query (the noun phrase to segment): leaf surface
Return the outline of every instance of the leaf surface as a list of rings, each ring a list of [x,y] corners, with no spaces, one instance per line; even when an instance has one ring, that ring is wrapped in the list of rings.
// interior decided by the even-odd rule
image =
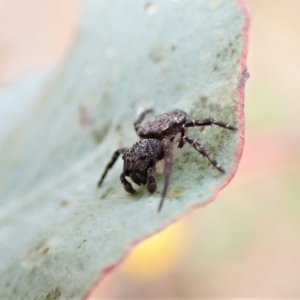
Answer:
[[[247,76],[245,64],[247,44],[248,16],[242,1],[166,1],[148,2],[88,0],[83,3],[84,11],[76,40],[64,63],[56,73],[14,85],[1,91],[0,100],[10,103],[11,114],[6,112],[1,132],[0,209],[0,298],[47,299],[82,297],[94,282],[113,268],[136,242],[158,231],[190,209],[208,203],[234,175],[242,152],[244,128],[243,110],[244,84]],[[137,113],[151,105],[157,114],[176,108],[183,109],[193,117],[211,117],[239,127],[238,131],[234,132],[217,127],[191,128],[188,133],[206,146],[227,172],[223,175],[191,147],[185,146],[182,154],[174,163],[170,186],[162,212],[156,213],[163,182],[162,175],[157,175],[158,191],[151,196],[143,186],[133,195],[127,194],[118,179],[123,166],[120,159],[108,174],[101,188],[95,186],[114,149],[132,146],[137,139],[133,126]],[[17,103],[20,108],[17,113],[13,110]]]

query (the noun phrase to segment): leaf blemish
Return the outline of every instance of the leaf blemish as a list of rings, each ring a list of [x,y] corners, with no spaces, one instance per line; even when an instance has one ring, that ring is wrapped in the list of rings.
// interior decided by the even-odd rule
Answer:
[[[53,290],[48,293],[44,299],[47,300],[55,300],[59,298],[61,294],[61,292],[59,288],[57,288]]]
[[[146,13],[149,15],[153,15],[157,13],[158,12],[158,8],[157,5],[156,5],[152,3],[146,3],[145,8]]]
[[[101,199],[104,199],[108,196],[114,193],[114,189],[112,187],[108,187],[104,192],[101,197]]]
[[[31,269],[30,273],[31,275],[35,273],[36,271],[37,273],[38,268],[39,267],[35,266]]]
[[[45,255],[49,252],[50,248],[49,246],[45,247],[41,252],[41,254]]]
[[[100,144],[104,138],[107,134],[109,127],[109,125],[108,124],[101,126],[101,129],[97,129],[93,130],[93,132],[91,133],[94,140],[96,144]]]
[[[62,202],[60,204],[60,208],[63,208],[67,206],[68,205],[68,201],[66,200],[62,200]]]
[[[172,188],[168,194],[169,197],[172,198],[179,198],[181,194],[181,191],[182,189],[178,187],[174,187],[176,188]]]
[[[85,106],[81,105],[80,107],[79,105],[79,125],[84,129],[90,129],[94,124],[94,120],[91,113],[90,109],[89,109]]]
[[[121,124],[117,124],[115,127],[115,131],[118,133],[122,132],[121,131],[121,127],[122,128]]]
[[[168,53],[169,55],[170,48],[165,45],[162,41],[160,41],[153,47],[149,54],[149,58],[150,58],[152,62],[157,63],[159,63],[167,59]]]

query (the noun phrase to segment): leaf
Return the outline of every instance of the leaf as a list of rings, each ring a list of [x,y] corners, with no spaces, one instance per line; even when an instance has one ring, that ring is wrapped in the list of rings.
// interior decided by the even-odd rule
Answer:
[[[0,182],[1,186],[0,235],[0,298],[29,299],[81,298],[92,284],[115,267],[127,251],[137,242],[165,227],[191,208],[208,203],[230,181],[237,167],[242,151],[244,126],[243,111],[244,85],[247,75],[245,66],[248,24],[247,13],[242,1],[177,1],[137,2],[88,0],[84,2],[84,12],[76,40],[65,62],[57,73],[24,82],[2,90],[0,97],[12,109],[18,104],[19,112],[3,117],[4,130],[1,134],[1,161]],[[183,153],[174,163],[170,187],[163,209],[157,213],[163,179],[159,174],[157,192],[151,196],[143,186],[135,195],[126,194],[119,180],[122,164],[121,159],[111,170],[101,188],[95,187],[100,175],[115,149],[132,145],[137,139],[132,124],[139,110],[147,108],[152,105],[157,115],[175,108],[183,109],[195,117],[212,117],[240,127],[238,133],[216,127],[205,128],[202,132],[198,128],[190,129],[189,134],[201,140],[227,172],[224,176],[210,165],[208,161],[190,147],[184,147]]]

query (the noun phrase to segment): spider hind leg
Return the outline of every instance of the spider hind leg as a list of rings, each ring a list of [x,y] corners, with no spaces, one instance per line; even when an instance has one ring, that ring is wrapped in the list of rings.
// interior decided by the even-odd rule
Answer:
[[[207,158],[215,168],[219,170],[220,172],[225,173],[225,171],[222,167],[222,166],[218,164],[218,163],[204,146],[203,146],[195,139],[191,137],[185,136],[184,136],[181,138],[192,146],[201,154]]]
[[[216,120],[213,118],[207,118],[205,119],[191,119],[183,125],[185,126],[183,127],[190,127],[203,126],[207,126],[216,125],[226,129],[233,130],[237,130],[237,127],[231,125],[221,121]]]

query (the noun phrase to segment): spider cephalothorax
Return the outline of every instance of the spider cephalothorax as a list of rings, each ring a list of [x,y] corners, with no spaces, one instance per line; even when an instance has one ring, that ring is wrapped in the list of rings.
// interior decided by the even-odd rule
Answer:
[[[174,110],[154,117],[142,125],[141,123],[145,117],[151,110],[147,110],[139,116],[138,120],[134,124],[135,131],[141,139],[129,148],[123,148],[116,150],[98,182],[98,186],[101,185],[108,171],[113,165],[121,153],[124,161],[123,171],[120,178],[125,190],[130,193],[134,193],[135,191],[131,184],[125,177],[130,177],[132,181],[138,185],[147,184],[147,188],[150,193],[154,193],[156,189],[156,181],[154,176],[157,162],[164,159],[164,185],[158,211],[161,209],[164,199],[166,195],[170,179],[172,169],[173,147],[173,142],[176,135],[180,134],[178,148],[182,148],[185,142],[194,147],[198,152],[204,156],[221,172],[225,172],[224,170],[204,147],[193,138],[185,135],[186,129],[189,127],[217,125],[230,130],[236,130],[237,128],[212,118],[202,119],[191,119],[188,114],[181,110]]]

